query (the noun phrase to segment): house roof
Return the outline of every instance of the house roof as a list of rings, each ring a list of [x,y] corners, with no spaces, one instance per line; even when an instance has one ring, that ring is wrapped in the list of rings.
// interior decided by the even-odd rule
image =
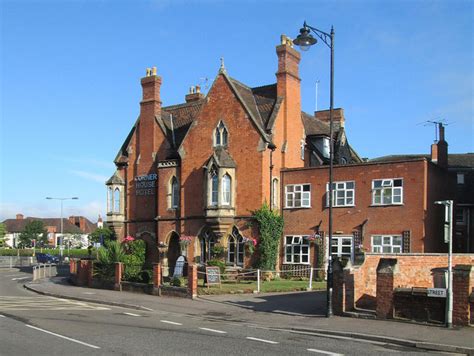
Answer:
[[[12,233],[19,233],[24,231],[25,227],[29,222],[34,221],[42,221],[45,227],[56,227],[56,233],[61,231],[61,218],[45,218],[27,217],[23,219],[7,219],[3,221],[6,227],[7,232]],[[70,222],[67,218],[63,218],[63,232],[71,234],[83,234],[83,232],[75,225]]]
[[[277,83],[252,88],[229,76],[224,70],[218,74],[224,76],[237,97],[241,102],[246,111],[265,141],[270,143],[271,139],[270,132],[271,132],[283,99],[277,96]],[[194,121],[198,119],[202,107],[207,99],[205,98],[196,101],[174,105],[172,106],[162,107],[160,116],[156,117],[157,122],[161,128],[170,144],[174,149],[178,149],[185,139],[186,135]],[[329,135],[329,125],[309,114],[301,111],[301,117],[305,130],[307,136],[316,135]],[[116,165],[124,164],[128,162],[128,154],[127,149],[138,122],[136,121],[115,159]],[[339,130],[336,126],[334,132],[334,138],[338,137]]]
[[[474,153],[465,153],[463,154],[448,154],[448,168],[467,168],[474,169]],[[404,154],[402,155],[391,155],[374,158],[369,160],[371,162],[388,162],[399,161],[416,160],[421,158],[425,158],[431,161],[431,156],[428,154]]]

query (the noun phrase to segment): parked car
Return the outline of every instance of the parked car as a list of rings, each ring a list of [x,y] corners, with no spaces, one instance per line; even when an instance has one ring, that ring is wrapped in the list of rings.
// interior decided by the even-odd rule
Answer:
[[[36,253],[36,259],[38,263],[59,263],[59,258],[50,254],[42,253]]]

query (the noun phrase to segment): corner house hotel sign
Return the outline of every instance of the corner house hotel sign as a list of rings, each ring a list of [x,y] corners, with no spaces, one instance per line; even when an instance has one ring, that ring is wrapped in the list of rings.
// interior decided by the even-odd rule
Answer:
[[[156,186],[157,174],[150,174],[146,175],[143,175],[135,177],[135,182],[136,194],[137,196],[141,196],[154,195]]]

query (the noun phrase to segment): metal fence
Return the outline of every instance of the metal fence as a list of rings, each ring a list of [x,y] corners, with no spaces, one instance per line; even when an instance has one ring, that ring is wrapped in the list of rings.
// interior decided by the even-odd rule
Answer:
[[[52,277],[57,275],[57,265],[55,264],[39,264],[34,266],[33,267],[33,281],[39,280],[39,279]]]
[[[36,259],[34,257],[22,256],[0,256],[0,268],[27,267],[32,266],[36,263]]]

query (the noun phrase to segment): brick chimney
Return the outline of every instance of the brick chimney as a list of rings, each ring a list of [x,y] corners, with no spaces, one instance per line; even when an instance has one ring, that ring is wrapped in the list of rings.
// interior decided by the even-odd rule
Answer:
[[[283,34],[281,37],[281,44],[276,47],[276,51],[278,58],[278,70],[276,74],[277,80],[277,95],[284,98],[281,108],[283,121],[282,124],[283,141],[275,144],[282,148],[282,167],[288,168],[292,168],[301,166],[300,150],[301,148],[301,140],[304,139],[304,130],[301,118],[301,95],[299,71],[299,64],[301,57],[300,53],[293,48],[292,40]]]
[[[431,145],[431,161],[441,167],[446,168],[448,167],[448,145],[445,139],[445,129],[442,123],[438,123],[439,136],[439,140]]]
[[[161,108],[160,91],[162,80],[160,76],[157,76],[156,66],[151,68],[147,68],[145,77],[141,79],[141,83],[143,94],[142,100],[140,103],[140,114],[137,141],[138,143],[137,152],[140,152],[140,161],[141,167],[140,171],[137,171],[137,174],[147,174],[155,159],[156,152],[160,143],[158,138],[159,134],[156,132],[160,130],[156,122],[156,117],[161,115]]]
[[[345,124],[344,109],[340,108],[337,108],[333,109],[333,124],[334,132],[338,132],[341,127],[345,128]],[[330,110],[319,110],[321,111],[316,111],[314,114],[316,119],[317,119],[326,123],[329,125],[330,121]]]
[[[22,214],[16,214],[16,220],[23,220],[24,219],[24,215]]]
[[[202,92],[201,94],[201,90],[200,86],[191,86],[189,92],[185,97],[186,104],[187,103],[197,101],[205,98],[205,96]]]

